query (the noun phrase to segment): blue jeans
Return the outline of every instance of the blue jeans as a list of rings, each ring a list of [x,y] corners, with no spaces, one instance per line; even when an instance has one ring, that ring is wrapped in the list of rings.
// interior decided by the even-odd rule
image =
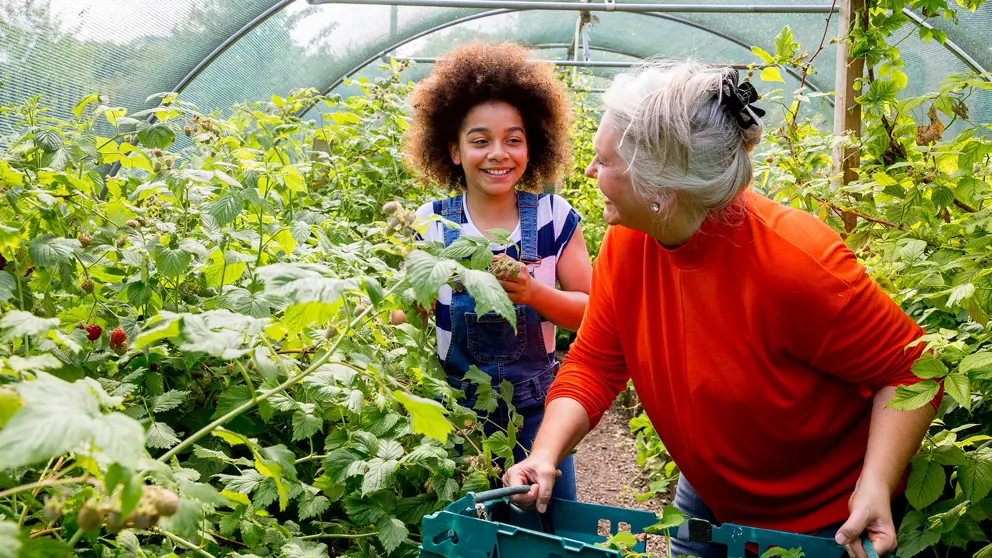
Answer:
[[[708,521],[714,525],[718,524],[712,512],[684,477],[680,476],[678,481],[674,505],[679,510],[691,517]],[[671,538],[671,555],[676,558],[680,556],[693,556],[699,558],[727,558],[727,547],[721,544],[698,542]],[[840,525],[817,532],[815,536],[827,538],[833,538]]]

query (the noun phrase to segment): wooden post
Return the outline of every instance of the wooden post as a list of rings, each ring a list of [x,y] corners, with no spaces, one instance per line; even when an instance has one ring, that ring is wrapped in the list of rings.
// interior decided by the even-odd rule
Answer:
[[[837,43],[837,57],[835,85],[836,89],[834,131],[838,135],[852,134],[856,139],[861,137],[861,107],[854,100],[858,93],[854,88],[855,81],[863,75],[864,69],[863,58],[852,59],[849,55],[849,44],[845,41]],[[841,175],[832,185],[833,190],[857,178],[853,169],[860,165],[859,154],[857,148],[847,148],[835,147],[833,153],[833,167],[834,175]],[[840,0],[840,11],[838,28],[844,38],[848,36],[855,14],[863,11],[865,0]],[[847,231],[852,230],[856,223],[856,216],[845,214],[843,218]]]

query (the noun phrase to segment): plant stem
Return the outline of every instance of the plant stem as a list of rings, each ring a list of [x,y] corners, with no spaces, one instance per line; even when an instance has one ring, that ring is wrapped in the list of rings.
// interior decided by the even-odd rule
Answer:
[[[340,343],[346,338],[346,331],[339,336],[320,358],[315,361],[305,370],[299,374],[288,379],[278,386],[260,395],[251,401],[246,402],[197,431],[182,442],[158,458],[159,462],[166,462],[191,445],[217,428],[269,398],[293,386],[312,373],[331,359]],[[348,330],[351,330],[355,323],[359,323],[363,317],[376,307],[371,305],[349,322]],[[405,284],[405,280],[400,280],[383,296],[384,300]]]
[[[23,485],[6,490],[0,492],[0,498],[8,496],[31,489],[79,483],[86,481],[90,477],[83,475],[85,476],[76,477],[65,479],[50,480],[40,481]]]
[[[379,535],[378,531],[373,531],[373,532],[354,534],[343,533],[339,534],[323,534],[325,533],[297,537],[301,540],[324,539],[364,538]]]
[[[186,540],[174,534],[159,528],[157,531],[164,536],[179,545],[206,558],[215,558],[214,556],[201,548]]]
[[[83,529],[78,529],[72,536],[67,543],[67,547],[71,550],[78,541],[83,535],[84,533]]]

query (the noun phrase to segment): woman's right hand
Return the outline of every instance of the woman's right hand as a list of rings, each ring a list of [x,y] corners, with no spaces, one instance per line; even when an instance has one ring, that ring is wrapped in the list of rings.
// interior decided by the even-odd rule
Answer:
[[[512,496],[511,501],[520,507],[525,508],[536,506],[538,513],[544,513],[550,500],[555,479],[557,475],[556,463],[554,459],[540,454],[532,453],[528,458],[512,466],[503,476],[503,484],[508,487],[528,484],[532,485],[530,491],[524,494]]]

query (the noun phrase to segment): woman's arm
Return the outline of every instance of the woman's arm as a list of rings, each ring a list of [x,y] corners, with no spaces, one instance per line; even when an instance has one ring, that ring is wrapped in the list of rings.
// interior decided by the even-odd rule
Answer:
[[[912,411],[903,411],[887,408],[896,391],[895,387],[887,386],[874,395],[869,436],[863,469],[849,504],[850,517],[838,531],[835,541],[848,547],[848,552],[858,558],[868,558],[858,539],[865,532],[878,554],[893,552],[897,546],[896,529],[892,518],[891,505],[892,496],[899,484],[909,460],[918,450],[922,440],[935,414],[935,409],[931,404]]]
[[[506,277],[500,278],[500,282],[514,304],[523,304],[531,307],[547,320],[564,329],[575,331],[581,322],[588,300],[592,274],[592,268],[581,227],[577,226],[576,230],[557,262],[556,273],[561,289],[557,289],[536,280],[527,273],[525,264],[520,263],[521,270],[516,278]]]

